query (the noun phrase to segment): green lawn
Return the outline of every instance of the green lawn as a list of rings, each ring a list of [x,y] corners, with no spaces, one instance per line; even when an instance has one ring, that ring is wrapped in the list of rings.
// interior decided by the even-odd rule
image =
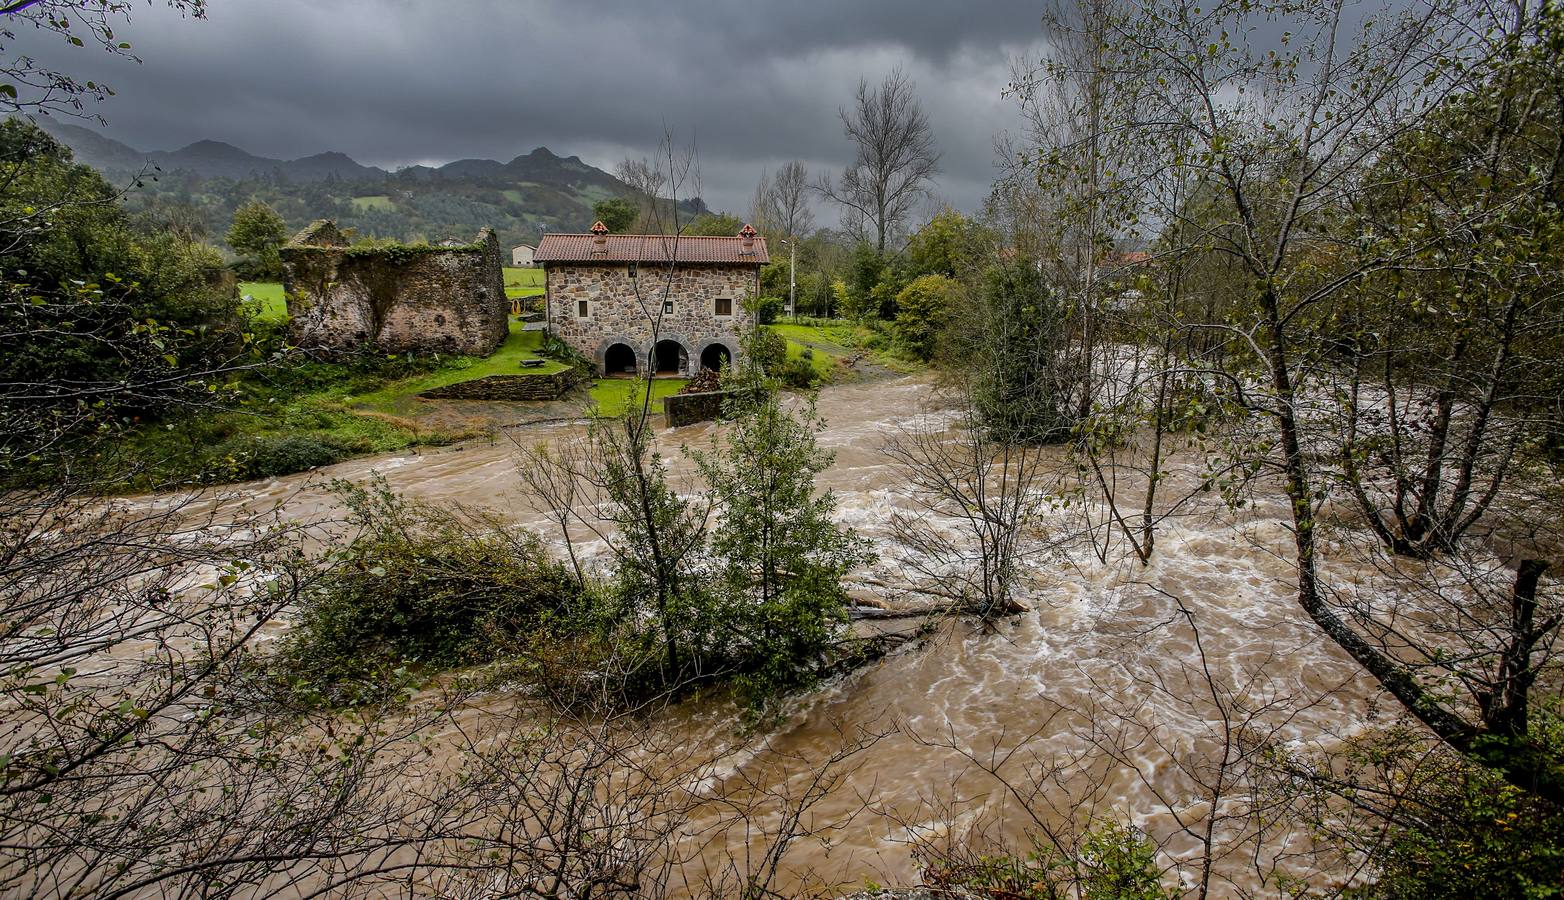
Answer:
[[[830,353],[817,347],[810,348],[791,339],[787,339],[787,356],[789,360],[801,358],[807,349],[811,351],[809,359],[811,366],[824,383],[830,383],[835,380],[839,369],[837,361],[843,357],[839,354]]]
[[[924,368],[924,364],[899,354],[886,332],[840,320],[827,324],[803,324],[779,323],[768,326],[789,341],[789,358],[798,355],[797,345],[808,344],[815,347],[815,367],[820,370],[822,355],[844,358],[860,352],[868,354],[876,364],[900,373],[917,372]]]
[[[645,382],[634,378],[598,379],[591,389],[591,398],[600,416],[618,416],[641,402],[642,394],[637,388]],[[651,383],[651,412],[655,415],[660,415],[662,410],[661,398],[677,393],[688,382],[684,379],[654,379]]]
[[[357,407],[379,412],[397,414],[406,412],[418,394],[440,387],[494,375],[548,375],[567,369],[568,365],[544,357],[538,352],[542,345],[543,331],[522,331],[521,323],[511,320],[508,338],[494,354],[486,358],[458,357],[432,373],[391,383],[381,389],[354,399],[353,404]],[[543,365],[532,368],[522,368],[519,363],[525,359],[543,359]]]
[[[507,297],[514,299],[520,297],[534,296],[544,293],[545,273],[542,268],[526,268],[504,267],[504,280]]]
[[[393,211],[395,207],[389,196],[385,195],[354,197],[352,203],[356,210],[361,212],[370,209]]]
[[[285,296],[281,282],[240,282],[238,286],[242,298],[252,298],[258,305],[257,321],[268,322],[285,322],[288,318]]]

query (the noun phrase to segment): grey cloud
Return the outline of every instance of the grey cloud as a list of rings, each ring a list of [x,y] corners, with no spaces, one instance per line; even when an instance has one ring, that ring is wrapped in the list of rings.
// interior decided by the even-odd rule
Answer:
[[[1001,96],[1012,55],[1034,54],[1041,40],[1038,4],[1013,0],[980,3],[808,2],[774,4],[624,0],[560,3],[477,0],[432,4],[399,0],[212,0],[207,22],[184,21],[158,7],[140,10],[125,32],[145,61],[141,66],[50,46],[36,52],[113,85],[120,94],[102,107],[110,135],[140,147],[162,150],[203,138],[224,140],[261,154],[291,158],[332,148],[380,166],[471,157],[509,158],[541,145],[609,169],[623,156],[651,154],[666,129],[699,147],[704,196],[716,207],[743,212],[760,171],[797,157],[818,170],[838,170],[851,156],[836,115],[862,76],[872,81],[899,65],[916,81],[944,156],[940,194],[966,209],[977,206],[993,176],[992,136],[1013,123],[1014,110]]]

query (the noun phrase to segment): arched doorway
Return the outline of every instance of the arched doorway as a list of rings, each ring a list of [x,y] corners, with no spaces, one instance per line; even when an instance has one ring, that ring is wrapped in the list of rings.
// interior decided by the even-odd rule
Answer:
[[[720,370],[731,365],[732,355],[728,348],[720,343],[711,343],[702,350],[700,364],[703,369]]]
[[[604,371],[605,375],[635,374],[637,370],[637,355],[633,348],[623,343],[616,343],[607,348],[604,357]]]
[[[688,355],[684,348],[679,342],[671,340],[662,340],[656,344],[653,355],[655,368],[655,372],[660,375],[678,375],[686,372],[688,365]]]

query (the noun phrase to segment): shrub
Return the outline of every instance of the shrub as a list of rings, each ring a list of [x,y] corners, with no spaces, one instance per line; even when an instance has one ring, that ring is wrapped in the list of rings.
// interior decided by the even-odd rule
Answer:
[[[794,358],[785,360],[775,376],[787,387],[798,389],[809,389],[815,387],[820,381],[819,374],[808,358]]]
[[[934,355],[938,339],[949,323],[956,300],[957,284],[943,275],[924,275],[912,281],[897,295],[896,304],[895,335],[902,346],[918,359],[927,360]]]
[[[746,349],[754,363],[766,374],[775,376],[780,373],[787,360],[787,343],[785,338],[770,329],[762,327],[757,329],[750,341],[750,346]]]
[[[536,535],[507,528],[496,520],[431,507],[394,494],[381,478],[364,487],[337,480],[332,487],[347,507],[354,537],[325,560],[304,592],[297,627],[284,641],[277,658],[297,697],[345,705],[384,699],[416,669],[438,669],[482,663],[519,644],[546,619],[564,611],[582,593],[571,574],[548,556]]]
[[[213,454],[220,460],[227,460],[226,464],[232,476],[239,479],[275,477],[308,470],[336,462],[342,457],[338,450],[315,438],[301,435],[240,436],[228,439],[217,447]]]
[[[773,296],[765,296],[756,301],[756,311],[759,323],[763,325],[773,324],[779,319],[785,307],[785,302],[781,297]]]
[[[1155,848],[1138,829],[1107,821],[1086,831],[1077,847],[1068,853],[1051,846],[1040,846],[1024,856],[976,854],[959,847],[936,854],[923,854],[925,880],[933,887],[975,890],[979,896],[1003,897],[1018,900],[1057,900],[1068,896],[1091,900],[1162,900],[1179,895],[1162,889]]]

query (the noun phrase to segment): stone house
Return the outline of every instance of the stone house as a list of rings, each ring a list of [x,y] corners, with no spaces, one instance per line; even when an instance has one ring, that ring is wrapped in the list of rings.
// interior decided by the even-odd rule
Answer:
[[[765,241],[747,224],[734,238],[660,235],[611,235],[600,221],[589,234],[545,234],[534,258],[545,270],[546,321],[549,332],[592,360],[603,375],[633,373],[648,364],[657,375],[692,375],[704,368],[716,369],[737,359],[740,352],[739,335],[756,323],[750,301],[759,295],[759,271],[769,260]]]
[[[533,267],[534,259],[536,248],[532,245],[522,244],[511,248],[511,267]]]
[[[507,337],[509,304],[504,291],[500,247],[495,234],[485,227],[472,243],[449,246],[409,245],[353,245],[333,223],[322,219],[306,228],[281,248],[284,288],[287,296],[290,341],[300,347],[346,350],[368,345],[392,352],[434,352],[489,356]]]

